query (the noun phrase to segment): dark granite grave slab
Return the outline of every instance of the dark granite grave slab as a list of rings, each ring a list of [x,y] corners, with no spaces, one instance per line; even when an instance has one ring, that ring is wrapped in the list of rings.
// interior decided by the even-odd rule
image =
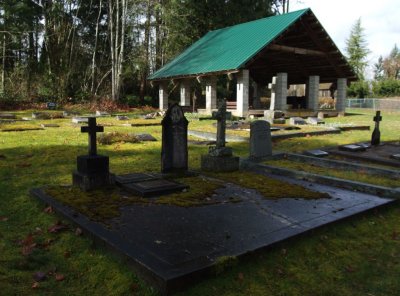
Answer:
[[[184,184],[169,180],[165,179],[151,179],[147,180],[137,181],[134,182],[121,184],[122,188],[132,193],[145,197],[159,196],[181,191],[189,188],[189,186]]]
[[[279,179],[330,194],[330,199],[306,200],[291,198],[269,200],[265,199],[254,190],[227,183],[226,187],[216,190],[216,199],[227,200],[231,198],[239,198],[241,202],[230,203],[224,202],[207,206],[185,207],[152,204],[148,205],[136,204],[122,207],[120,217],[106,221],[108,226],[90,220],[73,209],[59,203],[40,189],[32,189],[31,194],[47,204],[76,224],[103,244],[127,258],[136,271],[165,294],[173,292],[213,274],[214,266],[220,257],[229,256],[239,256],[267,248],[276,243],[332,222],[393,202],[393,200],[298,180],[280,176]]]
[[[310,156],[319,157],[325,157],[329,155],[329,153],[325,151],[317,149],[313,150],[308,150],[303,153]]]
[[[344,151],[340,150],[336,147],[324,149],[331,154],[340,156],[344,157],[348,160],[370,162],[368,163],[373,163],[400,168],[400,162],[390,156],[397,154],[400,154],[400,145],[396,142],[385,142],[380,145],[372,146],[368,149],[364,148],[364,151],[354,152]]]
[[[365,147],[360,145],[354,144],[350,144],[348,145],[343,145],[338,147],[339,150],[351,152],[358,152],[365,151],[366,149]]]

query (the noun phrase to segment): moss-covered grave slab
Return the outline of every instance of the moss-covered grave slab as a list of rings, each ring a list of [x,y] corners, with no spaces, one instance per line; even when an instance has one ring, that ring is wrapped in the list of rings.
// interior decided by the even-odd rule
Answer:
[[[279,242],[324,225],[394,201],[393,200],[288,178],[250,172],[237,172],[233,174],[189,177],[179,181],[191,185],[188,191],[159,197],[145,198],[130,195],[117,188],[112,188],[96,192],[85,193],[70,187],[51,187],[31,190],[32,195],[52,207],[58,212],[77,225],[97,241],[124,256],[141,276],[155,286],[164,294],[170,294],[200,280],[206,276],[215,276],[228,257],[236,259],[243,255],[267,248]]]

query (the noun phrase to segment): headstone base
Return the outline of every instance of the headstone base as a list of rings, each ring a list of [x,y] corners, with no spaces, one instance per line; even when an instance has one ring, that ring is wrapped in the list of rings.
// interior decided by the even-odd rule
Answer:
[[[205,171],[220,172],[228,172],[235,171],[239,170],[239,157],[229,156],[222,157],[220,156],[213,156],[208,154],[206,155],[202,155],[201,158],[201,169]]]
[[[91,156],[89,155],[77,156],[77,170],[73,172],[73,185],[81,188],[82,190],[87,191],[107,186],[114,183],[113,175],[109,171],[109,158],[106,156],[97,155]]]

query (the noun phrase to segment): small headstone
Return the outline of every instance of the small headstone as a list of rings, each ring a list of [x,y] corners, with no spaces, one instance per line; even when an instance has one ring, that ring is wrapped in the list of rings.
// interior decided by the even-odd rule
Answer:
[[[188,121],[185,117],[182,108],[176,103],[169,107],[162,121],[162,160],[161,167],[162,173],[180,173],[188,171],[188,158],[187,135],[187,131]]]
[[[88,117],[73,117],[72,119],[72,123],[79,124],[83,123],[87,123],[88,121]]]
[[[310,124],[315,125],[322,124],[326,123],[323,120],[316,117],[308,117],[307,119],[307,123]]]
[[[366,148],[362,146],[353,144],[349,144],[351,145],[345,145],[339,146],[339,150],[345,151],[354,152],[366,151]]]
[[[395,154],[391,155],[391,158],[398,160],[400,160],[400,154]]]
[[[250,126],[250,158],[260,158],[270,156],[272,155],[272,145],[270,125],[269,122],[262,120],[258,120],[251,123]]]
[[[31,121],[34,120],[30,117],[22,117],[21,119],[24,121]]]
[[[118,120],[129,120],[130,118],[128,116],[122,115],[117,115],[116,118]]]
[[[16,115],[11,113],[0,113],[0,119],[16,119]]]
[[[157,141],[157,139],[150,134],[149,134],[143,133],[145,134],[137,134],[136,136],[139,141]]]
[[[128,183],[123,183],[122,188],[134,194],[137,194],[143,197],[147,197],[164,195],[189,189],[189,186],[181,183],[176,182],[172,180],[164,179],[148,179],[150,180],[145,180]]]
[[[97,118],[98,117],[110,116],[110,114],[108,112],[104,111],[99,111],[97,109],[95,114]]]
[[[322,119],[326,118],[325,117],[325,113],[323,112],[318,112],[317,117],[317,118]]]
[[[373,132],[372,134],[371,141],[371,145],[376,146],[380,144],[380,135],[379,124],[381,120],[382,122],[382,116],[380,116],[380,111],[376,111],[376,114],[374,118],[373,119],[375,123],[375,127]]]
[[[46,103],[47,109],[51,110],[55,110],[57,108],[57,104],[54,102],[48,102]]]
[[[85,191],[96,189],[107,186],[113,182],[112,177],[109,171],[109,159],[107,156],[97,155],[97,144],[96,133],[105,131],[102,126],[96,126],[96,117],[88,118],[88,126],[81,127],[81,132],[88,133],[88,138],[89,142],[88,155],[82,155],[77,157],[77,170],[73,174],[73,185],[78,186]]]
[[[53,128],[61,127],[57,124],[42,124],[40,126],[43,128],[55,127]]]
[[[315,157],[325,157],[329,155],[329,153],[325,151],[317,149],[313,150],[308,150],[304,152],[304,154]]]
[[[144,115],[144,117],[142,118],[147,119],[153,119],[157,117],[157,112],[153,112],[155,113],[151,113]]]
[[[308,123],[303,119],[304,118],[299,117],[291,117],[289,120],[289,124],[292,125],[304,125]]]

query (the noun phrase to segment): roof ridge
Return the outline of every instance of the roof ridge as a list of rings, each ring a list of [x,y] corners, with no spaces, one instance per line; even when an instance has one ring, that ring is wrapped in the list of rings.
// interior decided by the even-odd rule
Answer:
[[[208,31],[206,34],[213,32],[215,32],[226,29],[240,26],[244,25],[261,21],[264,21],[268,19],[274,18],[278,18],[289,15],[290,14],[298,13],[302,11],[304,12],[302,14],[309,10],[311,11],[311,8],[303,8],[305,9],[301,9],[294,11],[289,12],[284,14],[274,15],[269,16],[253,20],[237,24],[225,27],[218,29]]]

